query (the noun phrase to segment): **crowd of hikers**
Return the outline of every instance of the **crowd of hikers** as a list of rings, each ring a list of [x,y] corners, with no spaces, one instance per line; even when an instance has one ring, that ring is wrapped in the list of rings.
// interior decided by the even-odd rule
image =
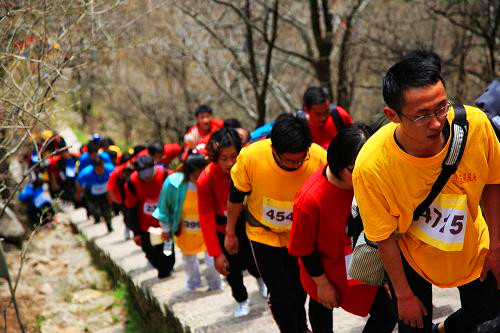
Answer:
[[[500,100],[500,79],[495,80],[476,102],[477,107],[451,102],[447,97],[439,56],[431,51],[412,51],[389,68],[383,79],[383,89],[385,125],[370,126],[353,122],[347,110],[331,102],[322,87],[312,85],[304,93],[302,111],[284,114],[249,134],[236,119],[216,119],[210,106],[202,105],[195,109],[196,123],[185,133],[183,145],[159,142],[136,146],[123,153],[111,139],[94,135],[77,156],[69,152],[63,137],[47,131],[41,133],[38,147],[25,159],[32,178],[18,197],[27,205],[31,223],[48,222],[54,218],[53,197],[84,208],[95,223],[104,222],[109,232],[113,232],[112,215],[123,214],[125,237],[140,246],[160,278],[169,278],[180,250],[186,277],[185,289],[189,292],[202,287],[199,254],[205,254],[206,282],[210,291],[223,288],[223,275],[235,301],[234,317],[247,316],[250,311],[248,294],[242,278],[245,270],[255,278],[261,294],[266,297],[275,322],[282,333],[333,333],[333,308],[339,308],[358,316],[369,316],[362,332],[391,333],[398,323],[398,332],[470,332],[500,316],[500,144],[498,139]],[[439,323],[432,323],[432,286],[447,288],[458,287],[462,307]],[[381,267],[381,278],[374,282],[375,267]],[[309,295],[308,324],[305,305]]]

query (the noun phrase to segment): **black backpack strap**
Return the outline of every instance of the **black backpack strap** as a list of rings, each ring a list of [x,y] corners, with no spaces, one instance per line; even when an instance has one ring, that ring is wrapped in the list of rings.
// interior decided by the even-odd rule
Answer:
[[[135,186],[131,180],[130,177],[127,181],[127,184],[128,188],[132,194],[137,195],[136,191]]]
[[[345,124],[337,109],[336,105],[332,105],[330,108],[330,115],[338,131],[345,127]]]
[[[417,220],[432,203],[441,191],[451,176],[451,175],[455,173],[459,164],[465,149],[468,132],[468,124],[465,109],[462,104],[454,104],[453,106],[455,114],[455,117],[452,123],[451,140],[448,152],[442,164],[442,170],[439,176],[433,185],[430,193],[424,200],[415,210],[413,216],[413,220]]]

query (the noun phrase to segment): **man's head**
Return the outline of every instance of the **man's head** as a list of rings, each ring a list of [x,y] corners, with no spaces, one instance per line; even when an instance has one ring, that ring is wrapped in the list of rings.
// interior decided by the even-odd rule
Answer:
[[[329,102],[327,94],[324,89],[318,86],[311,86],[305,91],[303,98],[303,110],[308,114],[308,118],[309,122],[312,127],[320,127],[320,128],[325,126],[329,116],[330,110]]]
[[[92,160],[91,159],[91,164],[93,165],[95,173],[99,175],[105,174],[104,173],[105,170],[104,165],[104,161],[99,156]]]
[[[291,171],[300,168],[304,162],[308,159],[308,150],[312,143],[312,137],[307,124],[306,121],[294,115],[288,114],[282,114],[277,119],[271,130],[270,137],[274,156],[276,161],[281,168]]]
[[[99,143],[98,142],[90,141],[89,142],[87,146],[87,151],[91,160],[96,160],[98,155],[99,145]]]
[[[327,160],[329,169],[336,178],[352,185],[352,173],[354,166],[355,160],[361,148],[371,135],[373,132],[369,127],[363,124],[353,124],[352,126],[346,127],[341,130],[332,141],[329,146],[327,152]]]
[[[210,131],[211,125],[212,116],[213,112],[211,108],[207,105],[201,105],[197,107],[195,111],[196,123],[198,127],[202,132],[206,132]]]
[[[441,144],[441,133],[444,126],[449,108],[444,82],[440,72],[441,66],[439,56],[433,52],[421,51],[414,51],[389,68],[383,80],[383,96],[387,105],[384,109],[385,115],[392,121],[400,124],[400,132],[403,137],[419,148]]]
[[[147,148],[148,150],[148,154],[152,157],[154,162],[157,163],[161,161],[164,153],[163,147],[163,143],[159,142],[161,141],[156,141],[148,146]]]
[[[135,160],[134,165],[134,169],[139,172],[138,173],[139,177],[142,181],[148,182],[153,178],[154,174],[154,163],[153,158],[149,155],[142,155],[144,156],[140,156]]]

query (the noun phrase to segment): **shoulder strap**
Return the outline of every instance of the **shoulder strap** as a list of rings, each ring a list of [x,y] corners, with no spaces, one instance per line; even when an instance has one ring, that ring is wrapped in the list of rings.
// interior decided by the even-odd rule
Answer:
[[[331,116],[337,130],[338,131],[339,131],[346,126],[345,125],[344,122],[337,109],[336,105],[331,105],[330,110],[330,116]]]
[[[127,184],[128,188],[132,194],[137,195],[136,191],[135,186],[131,180],[130,177],[127,181]]]
[[[452,174],[455,173],[462,157],[466,144],[468,132],[468,124],[465,109],[462,104],[453,104],[453,108],[455,113],[455,117],[452,123],[451,140],[448,152],[442,164],[442,170],[439,176],[433,185],[430,193],[424,200],[415,210],[413,216],[413,220],[417,220],[431,204],[443,188]]]

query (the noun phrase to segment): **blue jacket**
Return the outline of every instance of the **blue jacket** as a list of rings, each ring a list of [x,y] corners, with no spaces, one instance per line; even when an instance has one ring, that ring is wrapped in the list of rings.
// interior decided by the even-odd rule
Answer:
[[[27,204],[33,204],[37,208],[41,208],[45,204],[52,205],[52,200],[49,194],[44,190],[43,186],[34,187],[32,183],[28,183],[20,193],[19,192],[18,199]]]
[[[170,231],[173,235],[178,231],[180,223],[184,201],[185,199],[188,186],[188,182],[185,178],[183,173],[177,172],[167,177],[164,183],[159,197],[158,206],[153,213],[153,217],[157,218],[161,223],[164,229]]]

